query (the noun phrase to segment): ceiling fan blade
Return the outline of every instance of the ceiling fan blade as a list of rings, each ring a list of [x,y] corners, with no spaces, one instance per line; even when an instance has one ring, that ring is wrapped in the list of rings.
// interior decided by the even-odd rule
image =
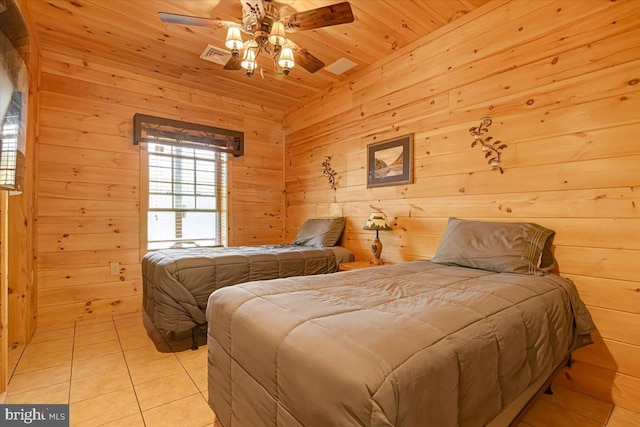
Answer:
[[[282,20],[287,30],[293,32],[313,29],[342,24],[349,23],[354,21],[354,16],[349,2],[344,2],[336,4],[306,11],[295,13],[285,17]]]
[[[301,48],[289,39],[288,42],[294,54],[294,60],[296,65],[300,66],[308,71],[308,72],[313,73],[317,72],[326,65],[316,57],[310,53],[306,50]]]
[[[225,70],[239,70],[242,68],[241,65],[241,60],[238,58],[232,55],[223,68]]]
[[[225,21],[222,21],[215,19],[204,18],[184,15],[175,14],[163,12],[158,12],[161,21],[168,23],[179,24],[193,26],[198,26],[214,28],[218,28],[226,26]]]

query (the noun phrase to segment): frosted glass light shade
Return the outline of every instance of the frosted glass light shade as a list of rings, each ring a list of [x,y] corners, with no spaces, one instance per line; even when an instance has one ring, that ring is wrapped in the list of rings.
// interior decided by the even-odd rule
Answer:
[[[248,42],[241,63],[242,67],[248,70],[253,70],[257,68],[256,59],[257,54],[256,50],[257,46],[255,46],[253,42]]]
[[[231,26],[228,30],[225,43],[226,47],[232,50],[238,50],[242,49],[243,45],[241,34],[239,28],[235,26]]]
[[[286,40],[284,26],[282,22],[278,21],[273,24],[270,34],[268,38],[269,42],[275,46],[278,45],[280,46],[284,44]]]
[[[278,65],[283,68],[288,69],[293,68],[295,65],[294,57],[292,49],[286,43],[281,51],[280,56],[278,61]]]

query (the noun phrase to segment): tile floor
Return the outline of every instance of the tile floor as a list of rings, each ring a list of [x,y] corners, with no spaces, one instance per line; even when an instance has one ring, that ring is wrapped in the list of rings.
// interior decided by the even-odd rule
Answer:
[[[30,343],[25,347],[9,350],[12,376],[8,388],[7,403],[70,403],[70,420],[72,426],[158,427],[163,426],[201,427],[209,426],[222,427],[207,403],[207,378],[205,337],[201,337],[202,346],[196,351],[191,351],[191,335],[167,337],[158,331],[145,315],[137,313],[99,320],[39,327]],[[555,385],[553,396],[542,395],[519,427],[585,427],[596,426],[619,427],[640,426],[640,414],[609,404]]]
[[[144,315],[137,313],[96,321],[71,323],[54,327],[39,327],[30,343],[23,349],[10,349],[10,360],[15,366],[8,388],[7,403],[70,403],[70,424],[74,426],[172,426],[197,427],[210,426],[221,427],[207,402],[206,348],[204,334],[200,340],[203,345],[196,351],[191,351],[191,333],[169,339],[159,332]]]

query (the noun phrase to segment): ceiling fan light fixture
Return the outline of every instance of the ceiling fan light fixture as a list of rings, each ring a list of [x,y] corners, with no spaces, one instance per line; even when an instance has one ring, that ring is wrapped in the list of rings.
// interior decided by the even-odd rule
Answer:
[[[350,5],[348,1],[282,16],[280,10],[279,0],[239,0],[242,6],[242,14],[241,23],[229,25],[228,21],[217,19],[162,12],[158,12],[161,21],[166,23],[217,28],[224,26],[228,27],[224,46],[231,51],[224,62],[216,51],[213,55],[203,53],[206,60],[217,59],[216,63],[223,64],[223,70],[239,70],[244,68],[250,77],[258,67],[256,60],[261,53],[268,55],[274,62],[275,74],[287,74],[297,64],[310,73],[314,73],[323,68],[325,64],[306,50],[300,48],[293,42],[295,52],[290,48],[286,33],[304,31],[353,22],[355,19]],[[243,43],[241,31],[249,35],[250,41]],[[264,68],[261,68],[260,72],[262,76]],[[1,5],[6,0],[0,0]]]
[[[287,43],[285,44],[280,52],[280,56],[278,61],[278,65],[284,69],[285,74],[288,74],[288,71],[295,66],[294,55],[292,50]]]
[[[239,27],[234,26],[230,26],[228,29],[225,44],[226,47],[232,50],[232,52],[238,52],[243,47],[243,43]]]
[[[273,23],[273,25],[270,34],[268,38],[269,42],[276,47],[281,46],[286,42],[286,38],[284,25],[281,21],[277,21]]]
[[[249,41],[246,45],[246,49],[243,57],[241,63],[241,67],[245,69],[247,76],[251,77],[257,66],[256,60],[258,51],[258,45],[253,41]]]

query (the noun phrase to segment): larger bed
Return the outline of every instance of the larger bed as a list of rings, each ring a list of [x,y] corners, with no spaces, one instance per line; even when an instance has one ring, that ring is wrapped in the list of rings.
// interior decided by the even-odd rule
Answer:
[[[589,342],[593,324],[571,281],[554,274],[547,274],[540,268],[541,254],[550,234],[545,234],[537,250],[527,256],[538,261],[531,274],[497,271],[453,265],[442,244],[434,261],[419,261],[315,277],[302,277],[244,284],[214,292],[209,299],[208,322],[209,402],[224,427],[261,426],[401,426],[406,427],[507,425],[513,417],[513,404],[521,405],[523,395],[548,378],[572,350]],[[504,261],[504,253],[495,258]]]
[[[158,250],[149,253],[142,259],[143,292],[143,305],[146,312],[159,329],[170,332],[184,332],[206,323],[205,311],[210,293],[220,288],[246,282],[304,275],[313,275],[337,272],[339,263],[353,261],[353,254],[345,248],[336,245],[345,226],[345,218],[308,219],[301,228],[293,244],[206,248],[207,247]]]

